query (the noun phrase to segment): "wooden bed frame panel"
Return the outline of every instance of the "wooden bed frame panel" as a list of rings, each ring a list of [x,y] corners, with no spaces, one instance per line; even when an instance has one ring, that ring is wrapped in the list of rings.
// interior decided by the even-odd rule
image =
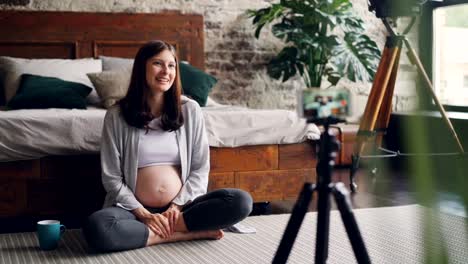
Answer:
[[[100,55],[126,57],[133,58],[139,46],[149,40],[154,39],[163,39],[177,46],[179,57],[184,60],[199,68],[204,69],[204,44],[203,17],[199,15],[181,14],[173,12],[160,14],[95,13],[77,12],[50,12],[0,11],[0,54],[18,57],[33,58],[75,58],[96,57]]]
[[[163,39],[170,42],[176,46],[180,59],[188,61],[195,66],[204,70],[204,47],[203,16],[182,14],[173,12],[161,14],[90,13],[76,12],[44,12],[0,11],[0,55],[28,58],[74,58],[97,57],[101,55],[133,58],[140,45],[151,39]],[[52,215],[70,214],[75,215],[86,215],[100,208],[104,197],[104,192],[100,179],[100,170],[99,155],[94,154],[84,155],[51,156],[29,161],[0,162],[0,217]],[[255,201],[269,201],[295,198],[305,181],[314,181],[316,160],[313,144],[299,143],[301,144],[249,146],[233,148],[211,148],[211,168],[209,189],[228,187],[242,188],[250,192]]]

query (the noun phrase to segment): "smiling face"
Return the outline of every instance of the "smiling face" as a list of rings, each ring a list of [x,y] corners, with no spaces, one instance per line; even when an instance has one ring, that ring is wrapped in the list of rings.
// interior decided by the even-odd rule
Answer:
[[[148,59],[146,63],[146,76],[147,84],[149,88],[152,95],[162,94],[170,89],[173,84],[176,77],[176,68],[177,64],[174,55],[169,50],[165,49],[158,54]]]

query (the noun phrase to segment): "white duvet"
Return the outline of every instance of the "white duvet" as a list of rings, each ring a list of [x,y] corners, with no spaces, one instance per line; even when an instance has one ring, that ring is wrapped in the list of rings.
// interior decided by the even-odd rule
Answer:
[[[49,155],[64,155],[99,152],[101,132],[104,117],[106,109],[90,108],[85,110],[52,109],[38,110],[26,110],[0,111],[0,162],[18,160],[33,159]],[[256,110],[240,107],[219,105],[202,108],[204,114],[210,147],[235,147],[249,145],[276,144],[285,144],[302,142],[307,139],[318,139],[320,132],[314,124],[307,124],[304,119],[298,118],[295,112],[284,110]]]

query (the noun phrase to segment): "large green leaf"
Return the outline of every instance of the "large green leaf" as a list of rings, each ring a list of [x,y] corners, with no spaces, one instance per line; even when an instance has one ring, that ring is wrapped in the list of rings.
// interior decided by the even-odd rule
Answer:
[[[267,24],[268,24],[282,16],[283,13],[285,9],[286,8],[278,4],[274,4],[270,7],[257,10],[247,10],[247,13],[249,17],[253,17],[253,24],[256,25],[255,36],[257,38],[259,38],[259,35],[262,28]]]
[[[270,76],[276,79],[282,78],[283,83],[286,81],[297,74],[296,64],[301,63],[298,59],[298,49],[294,47],[285,47],[281,52],[268,63],[267,67],[267,71]]]
[[[298,27],[295,21],[285,18],[281,20],[281,22],[274,25],[273,24],[272,31],[273,35],[287,43],[291,41],[295,42],[305,37],[307,37],[300,27]]]
[[[312,1],[296,0],[281,0],[280,3],[282,5],[285,7],[290,8],[290,9],[295,11],[295,13],[314,8],[317,4],[317,1],[311,0]]]
[[[334,13],[341,14],[347,12],[352,8],[352,3],[348,0],[333,0],[331,1],[318,1],[321,2],[326,2],[328,3],[325,7],[328,13]]]
[[[337,25],[341,26],[345,32],[352,31],[363,31],[363,21],[352,12],[352,3],[348,0],[334,0],[329,4],[325,5],[321,8],[322,12],[329,14],[329,16],[334,16]]]
[[[337,22],[340,26],[345,32],[360,32],[364,31],[364,25],[363,27],[364,22],[360,18],[355,16],[351,11],[350,11],[342,13],[337,19]]]
[[[345,76],[350,80],[354,82],[359,81],[372,81],[375,74],[380,56],[380,52],[376,44],[368,37],[364,35],[351,32],[345,34],[344,41],[339,45],[335,46],[332,52],[332,57],[330,61],[331,66],[339,72],[341,76]]]
[[[331,85],[335,86],[341,78],[341,76],[339,72],[335,69],[331,67],[327,67],[324,72],[324,73],[327,77],[328,83],[329,81]]]

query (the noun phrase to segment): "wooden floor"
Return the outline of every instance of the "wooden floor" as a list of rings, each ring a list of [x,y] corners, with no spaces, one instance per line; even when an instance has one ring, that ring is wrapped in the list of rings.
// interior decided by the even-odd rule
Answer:
[[[416,203],[413,194],[410,190],[408,177],[404,176],[400,173],[392,173],[390,176],[379,174],[374,175],[365,169],[360,169],[356,175],[356,181],[358,185],[357,193],[350,194],[353,208],[367,208],[404,205]],[[266,210],[273,214],[291,213],[295,203],[296,203],[295,199],[290,201],[271,202]],[[349,168],[339,168],[334,170],[332,181],[335,182],[343,182],[349,191]],[[317,197],[314,195],[309,211],[316,211],[317,203]],[[332,209],[336,209],[336,208],[333,198],[332,201]]]

